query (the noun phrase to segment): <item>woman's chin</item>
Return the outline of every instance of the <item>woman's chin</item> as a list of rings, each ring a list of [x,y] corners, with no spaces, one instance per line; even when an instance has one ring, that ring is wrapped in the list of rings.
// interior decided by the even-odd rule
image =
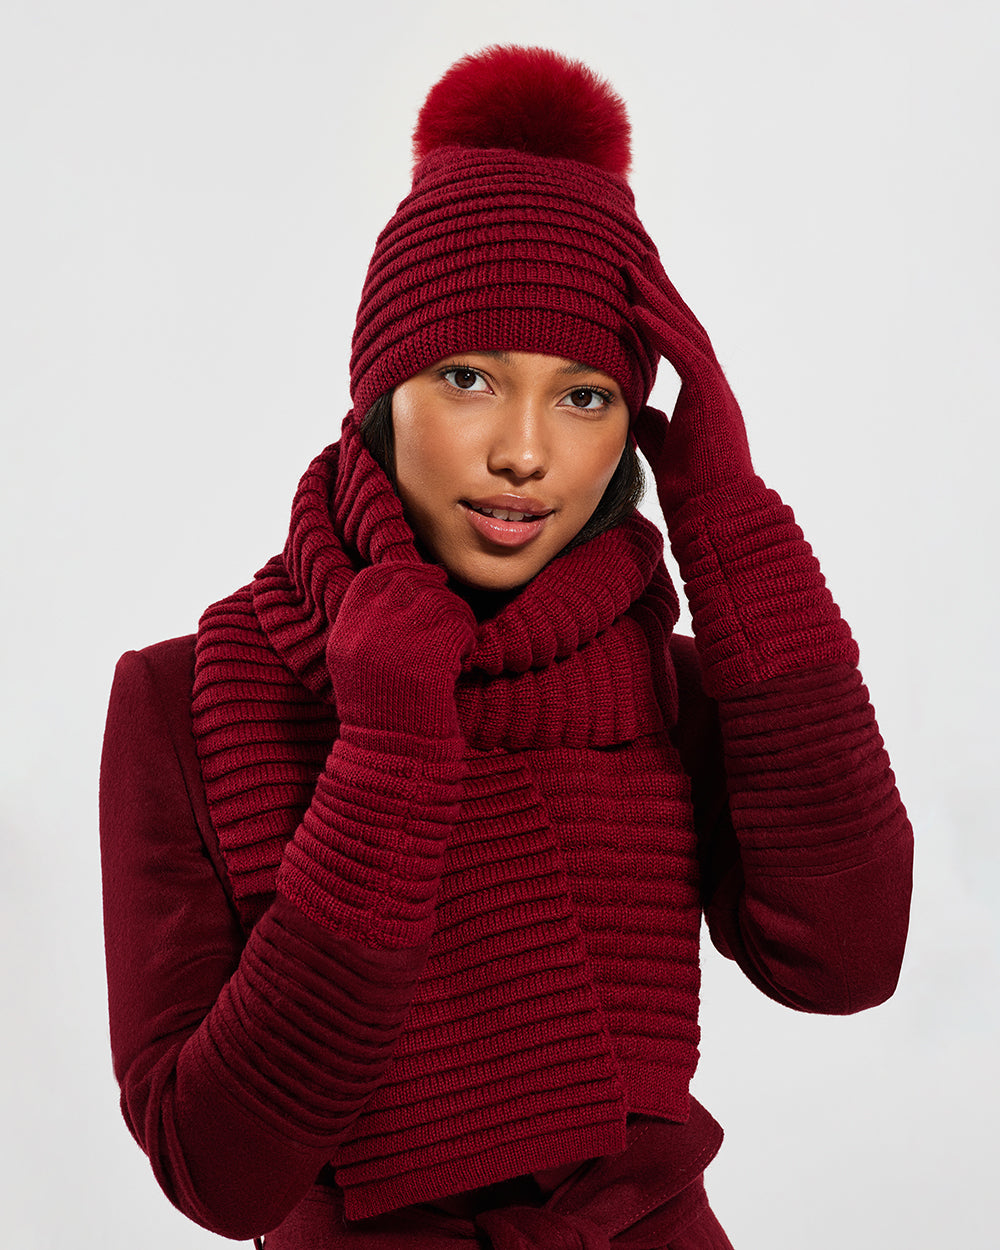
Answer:
[[[484,570],[474,569],[454,568],[442,562],[452,584],[460,593],[469,592],[479,594],[499,594],[513,595],[523,588],[541,569],[535,568],[526,573],[511,569]]]
[[[452,582],[471,591],[490,593],[510,593],[519,590],[534,578],[549,562],[552,557],[548,552],[495,548],[488,552],[465,549],[458,551],[426,551],[430,558],[444,567]]]

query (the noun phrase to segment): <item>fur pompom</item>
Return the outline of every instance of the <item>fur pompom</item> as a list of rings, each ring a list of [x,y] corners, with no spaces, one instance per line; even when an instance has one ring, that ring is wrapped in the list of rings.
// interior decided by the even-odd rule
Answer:
[[[572,158],[625,178],[630,166],[630,125],[624,103],[611,87],[581,62],[569,60],[548,49],[497,45],[458,60],[429,92],[414,129],[414,158],[416,163],[437,147],[452,145],[479,148],[507,148],[543,156]]]

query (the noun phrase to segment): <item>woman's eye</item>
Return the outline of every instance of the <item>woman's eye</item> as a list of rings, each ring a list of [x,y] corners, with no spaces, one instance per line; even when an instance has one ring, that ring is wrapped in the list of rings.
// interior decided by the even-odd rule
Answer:
[[[489,389],[484,377],[478,371],[465,367],[454,367],[443,371],[443,376],[450,384],[458,389],[470,391],[484,391]]]
[[[605,406],[610,402],[610,398],[605,392],[587,387],[573,389],[566,397],[566,401],[572,406],[581,409],[594,410]]]

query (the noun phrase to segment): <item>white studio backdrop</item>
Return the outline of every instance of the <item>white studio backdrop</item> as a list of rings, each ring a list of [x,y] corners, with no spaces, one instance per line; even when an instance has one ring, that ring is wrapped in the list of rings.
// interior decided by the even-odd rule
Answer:
[[[336,435],[347,404],[347,360],[354,313],[373,239],[408,188],[410,129],[425,91],[457,56],[494,42],[542,43],[581,58],[608,77],[628,101],[634,128],[634,186],[640,213],[677,285],[707,326],[746,413],[758,471],[792,503],[861,644],[862,664],[919,841],[911,942],[898,995],[880,1010],[843,1020],[801,1016],[768,1002],[706,945],[702,1062],[694,1089],[728,1130],[708,1188],[737,1250],[994,1247],[998,936],[992,783],[996,769],[996,345],[1000,336],[997,251],[1000,12],[992,3],[623,0],[381,3],[6,0],[0,8],[0,374],[3,604],[2,899],[3,977],[2,1230],[18,1250],[174,1250],[223,1244],[170,1209],[119,1116],[107,1045],[96,818],[97,762],[111,672],[120,652],[193,629],[203,606],[240,585],[283,543],[291,494],[308,460]]]

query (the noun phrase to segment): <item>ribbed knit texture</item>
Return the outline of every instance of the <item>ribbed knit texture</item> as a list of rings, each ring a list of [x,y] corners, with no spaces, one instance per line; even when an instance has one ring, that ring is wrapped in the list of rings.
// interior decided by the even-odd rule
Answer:
[[[342,443],[315,461],[299,486],[285,555],[269,563],[252,586],[206,612],[199,634],[193,713],[208,798],[238,905],[249,927],[278,890],[314,920],[349,940],[392,948],[431,942],[426,968],[386,1073],[333,1159],[349,1215],[356,1218],[511,1175],[621,1149],[628,1106],[683,1121],[697,1055],[699,896],[688,782],[664,731],[676,716],[676,691],[665,655],[678,603],[662,564],[659,534],[639,516],[554,561],[498,616],[482,625],[457,692],[461,741],[338,724],[326,654],[326,634],[359,564],[418,559],[395,494],[347,420]]]
[[[697,870],[682,840],[662,834],[685,826],[690,800],[689,780],[677,766],[669,742],[646,740],[623,749],[602,752],[532,751],[525,754],[525,762],[560,836],[573,905],[586,939],[600,995],[612,1034],[618,1039],[618,1058],[630,1092],[632,1109],[684,1114],[678,1095],[699,1036],[697,1014],[699,975],[697,921],[700,905]]]
[[[773,679],[752,691],[720,701],[720,710],[725,728],[727,769],[734,817],[745,830],[742,847],[744,865],[754,868],[788,870],[801,861],[814,868],[839,869],[856,864],[898,827],[902,815],[891,772],[860,672],[843,663],[810,674]],[[788,764],[795,766],[795,785],[789,785]],[[767,734],[761,734],[761,717],[766,717]]]
[[[426,972],[419,985],[405,1029],[382,1083],[353,1134],[336,1158],[338,1182],[348,1190],[360,1185],[374,1191],[379,1208],[391,1210],[412,1187],[446,1193],[455,1174],[465,1175],[467,1188],[487,1182],[520,1171],[518,1160],[562,1152],[581,1129],[607,1153],[619,1148],[625,1109],[624,1091],[551,830],[538,795],[515,757],[499,752],[470,758],[465,803],[450,840],[437,908],[437,923]]]
[[[461,741],[443,744],[433,755],[422,741],[411,752],[409,741],[388,750],[384,734],[374,735],[344,725],[317,780],[310,804],[294,839],[287,845],[281,870],[281,888],[308,916],[328,928],[365,944],[394,949],[420,945],[430,939],[446,837],[456,817],[462,771]]]
[[[370,264],[357,317],[351,364],[352,396],[356,411],[363,414],[378,396],[448,354],[473,349],[542,352],[577,360],[612,375],[620,384],[631,413],[638,411],[653,385],[658,355],[633,328],[625,265],[644,265],[655,248],[636,216],[632,193],[624,179],[580,161],[503,149],[444,147],[431,152],[416,168],[412,189],[379,237]]]
[[[841,661],[824,668],[772,677],[748,689],[720,697],[719,710],[725,744],[727,785],[733,821],[740,834],[743,885],[740,928],[720,944],[727,954],[742,946],[744,969],[765,993],[798,1009],[853,1013],[884,1002],[894,991],[906,935],[913,836],[862,679],[855,666]]]
[[[300,1144],[328,1140],[331,1123],[348,1124],[372,1093],[375,1081],[400,1032],[414,962],[408,951],[395,957],[395,967],[379,952],[370,952],[345,941],[335,953],[336,978],[326,977],[316,965],[316,945],[299,936],[297,923],[288,923],[290,907],[282,899],[252,932],[241,962],[241,975],[225,986],[216,1009],[203,1025],[207,1042],[200,1053],[221,1088],[238,1084],[258,1094],[257,1112],[285,1131],[293,1124]],[[299,1071],[305,1062],[326,1080],[316,1083],[310,1099],[305,1100],[296,1078],[282,1077],[285,1070]],[[269,1013],[267,1037],[261,1040],[256,1025],[262,999],[283,1002],[283,1013]],[[338,1067],[330,1070],[327,1032],[333,1030],[341,1040]],[[354,1056],[353,1072],[343,1056]]]
[[[630,1117],[625,1151],[593,1161],[578,1170],[570,1183],[558,1186],[540,1206],[538,1188],[526,1177],[492,1190],[496,1206],[462,1218],[431,1204],[403,1209],[380,1220],[346,1224],[341,1199],[337,1189],[316,1189],[302,1206],[266,1240],[271,1250],[326,1250],[335,1245],[346,1250],[462,1250],[465,1246],[506,1250],[659,1250],[667,1246],[681,1250],[733,1250],[708,1208],[701,1174],[720,1146],[723,1131],[708,1113],[692,1098],[690,1119],[682,1125],[639,1116]]]
[[[716,698],[787,673],[841,663],[856,664],[858,649],[829,592],[818,563],[787,505],[758,478],[752,476],[691,499],[669,517],[671,544],[685,582],[706,689]]]

